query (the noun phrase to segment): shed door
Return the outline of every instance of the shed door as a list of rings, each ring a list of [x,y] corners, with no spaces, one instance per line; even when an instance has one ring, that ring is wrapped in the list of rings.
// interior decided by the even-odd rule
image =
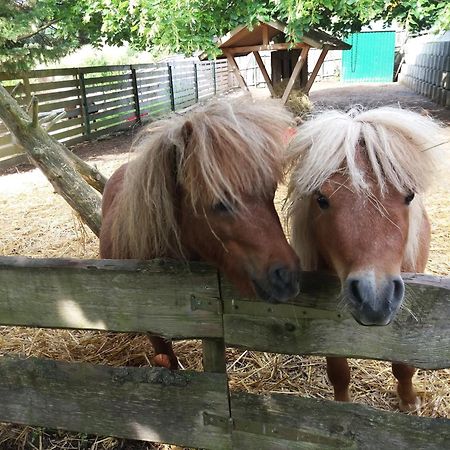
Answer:
[[[395,44],[395,32],[390,31],[384,32],[366,32],[353,34],[345,41],[352,46],[351,50],[342,51],[342,81],[347,82],[389,82],[393,81]]]

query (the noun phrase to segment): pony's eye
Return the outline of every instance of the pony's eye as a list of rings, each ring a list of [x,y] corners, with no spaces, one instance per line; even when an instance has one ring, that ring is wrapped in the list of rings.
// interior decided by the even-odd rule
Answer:
[[[326,209],[330,207],[329,201],[327,197],[319,193],[317,198],[317,202],[320,208],[322,209]]]
[[[412,192],[406,196],[405,199],[405,204],[408,205],[411,203],[415,196],[415,194],[416,193]]]
[[[213,204],[212,210],[217,213],[230,213],[232,212],[232,208],[230,204],[222,202],[219,202],[214,205]]]

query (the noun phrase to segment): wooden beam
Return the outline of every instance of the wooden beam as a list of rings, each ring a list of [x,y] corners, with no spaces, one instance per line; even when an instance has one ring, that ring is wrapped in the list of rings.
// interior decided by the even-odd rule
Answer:
[[[282,103],[285,104],[290,94],[295,81],[301,70],[304,64],[307,59],[308,52],[310,47],[308,46],[303,47],[296,64],[291,75],[282,98]]]
[[[254,50],[253,54],[255,57],[257,63],[265,80],[272,97],[275,97],[275,92],[273,86],[272,81],[267,71],[260,55],[259,52],[255,51]]]
[[[230,432],[225,428],[212,423],[211,417],[229,417],[229,405],[226,375],[222,374],[175,371],[153,367],[112,367],[83,363],[65,362],[33,358],[24,359],[1,357],[0,362],[0,396],[2,403],[0,410],[0,421],[76,431],[82,433],[175,444],[185,447],[230,450]]]
[[[440,418],[418,417],[395,412],[378,410],[364,405],[306,398],[283,394],[267,394],[263,396],[241,392],[231,392],[231,408],[233,420],[232,449],[280,450],[285,449],[293,450],[316,449],[366,449],[379,447],[372,442],[382,442],[385,449],[397,449],[417,448],[430,450],[447,448],[450,441],[450,420]]]
[[[229,283],[222,279],[221,289],[224,311],[225,345],[257,351],[304,355],[336,356],[404,362],[414,367],[426,369],[438,369],[450,367],[450,325],[448,319],[450,315],[450,278],[432,276],[421,274],[401,274],[406,286],[406,297],[408,301],[408,309],[402,308],[390,325],[379,327],[367,327],[359,325],[349,312],[339,306],[340,284],[338,279],[325,274],[302,272],[301,292],[298,297],[283,304],[269,304],[253,299],[246,300],[238,295]]]
[[[244,91],[249,92],[249,90],[244,78],[240,72],[239,67],[238,67],[233,55],[227,51],[225,52],[224,52],[231,67],[233,72],[235,75],[239,84],[239,85]]]
[[[0,325],[18,325],[54,328],[68,328],[106,330],[122,332],[149,332],[169,338],[223,338],[222,318],[216,270],[204,264],[192,264],[188,266],[182,262],[154,260],[149,262],[102,260],[82,260],[32,259],[16,257],[0,257]]]
[[[325,45],[322,50],[322,51],[312,72],[308,80],[304,90],[305,94],[308,94],[317,75],[319,70],[322,65],[329,50],[329,46]]]
[[[231,47],[223,48],[222,50],[224,54],[235,54],[244,52],[263,51],[282,50],[286,50],[309,47],[307,44],[301,43],[292,44],[286,43],[274,43],[276,44],[258,45],[251,46]]]
[[[262,24],[262,31],[263,41],[263,45],[269,45],[269,32],[268,27],[266,24]]]

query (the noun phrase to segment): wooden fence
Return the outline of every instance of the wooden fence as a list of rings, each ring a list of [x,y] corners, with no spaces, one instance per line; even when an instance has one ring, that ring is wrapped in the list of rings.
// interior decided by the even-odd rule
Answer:
[[[394,323],[385,327],[362,327],[336,306],[339,287],[337,280],[317,273],[303,273],[300,297],[286,304],[270,304],[239,296],[225,280],[220,280],[216,271],[203,264],[185,265],[175,262],[157,260],[148,262],[99,260],[36,260],[3,256],[0,260],[0,325],[105,330],[120,332],[150,332],[176,339],[203,339],[205,372],[171,371],[161,368],[109,367],[84,363],[69,363],[43,359],[0,357],[0,421],[63,429],[92,434],[122,437],[211,449],[259,449],[263,450],[349,448],[450,449],[450,420],[422,418],[378,410],[357,404],[344,404],[277,394],[259,395],[229,391],[226,372],[222,364],[226,345],[250,349],[283,353],[346,356],[399,361],[426,369],[450,368],[450,279],[423,275],[404,275],[411,314],[403,309]]]
[[[40,115],[44,117],[56,112],[66,112],[65,117],[55,123],[50,130],[50,134],[56,139],[69,145],[96,138],[166,115],[171,111],[178,111],[220,93],[227,91],[230,87],[228,70],[226,61],[178,61],[170,63],[37,70],[16,74],[0,73],[0,81],[10,92],[19,84],[14,93],[16,99],[24,106],[28,105],[33,95],[38,98]],[[23,152],[5,126],[0,121],[0,166],[13,163],[16,159],[16,155]]]

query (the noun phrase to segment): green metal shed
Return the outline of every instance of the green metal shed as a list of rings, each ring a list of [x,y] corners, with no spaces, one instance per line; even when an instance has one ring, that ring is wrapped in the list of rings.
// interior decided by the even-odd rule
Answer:
[[[395,47],[395,31],[378,31],[376,32],[368,32],[354,33],[345,41],[352,46],[351,50],[344,51],[342,54],[342,73],[341,80],[344,82],[389,82],[393,81]]]

